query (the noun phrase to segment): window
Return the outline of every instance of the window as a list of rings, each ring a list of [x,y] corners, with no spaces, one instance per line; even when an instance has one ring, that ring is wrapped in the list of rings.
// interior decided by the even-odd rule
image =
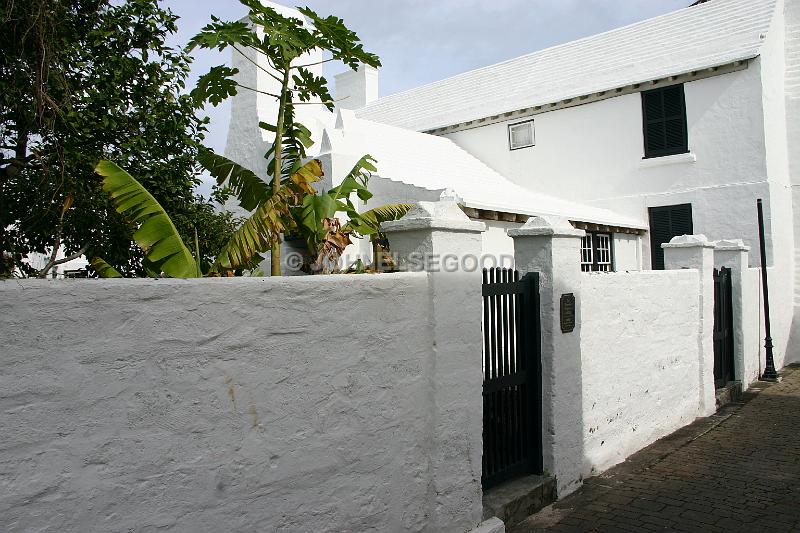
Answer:
[[[607,272],[612,271],[612,259],[613,255],[612,248],[612,234],[608,233],[586,232],[586,235],[582,238],[581,249],[581,271],[586,272],[598,271]]]
[[[692,209],[690,204],[673,205],[649,208],[650,235],[651,249],[651,267],[655,270],[664,270],[664,254],[660,244],[667,243],[676,236],[693,234]]]
[[[645,158],[652,158],[688,152],[687,121],[686,121],[684,88],[682,84],[641,92],[642,99],[644,146]]]
[[[509,136],[509,146],[511,150],[533,146],[535,145],[534,120],[530,120],[525,122],[514,124],[508,126]]]

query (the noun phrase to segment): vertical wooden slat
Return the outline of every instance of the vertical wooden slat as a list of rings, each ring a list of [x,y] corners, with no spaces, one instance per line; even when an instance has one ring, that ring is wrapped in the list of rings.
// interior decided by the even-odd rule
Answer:
[[[503,376],[505,375],[505,357],[503,331],[503,323],[504,317],[503,308],[504,296],[498,294],[496,302],[497,314],[498,344],[498,375]],[[495,269],[497,277],[497,283],[503,283],[503,273],[501,269]]]
[[[491,364],[492,368],[490,373],[490,377],[495,378],[497,377],[497,329],[496,312],[497,308],[496,304],[497,298],[496,296],[489,296],[489,331],[491,347]],[[495,274],[494,269],[489,269],[489,284],[492,285],[495,283]]]
[[[514,294],[511,299],[512,310],[511,315],[513,319],[511,327],[511,338],[512,372],[518,372],[517,363],[517,339],[519,328],[519,302],[520,294]],[[519,271],[513,270],[512,282],[516,283],[519,282]]]
[[[488,298],[482,295],[483,319],[482,327],[484,346],[483,360],[484,370],[484,380],[490,379],[489,348],[489,337],[487,329],[490,327]],[[482,276],[483,284],[486,285],[488,281],[488,274],[486,269],[483,269]]]
[[[509,301],[512,295],[504,294],[503,299],[503,325],[504,347],[504,369],[505,375],[511,374],[510,357],[509,315]],[[509,282],[509,269],[503,268],[502,272],[503,274],[503,282],[507,285]]]

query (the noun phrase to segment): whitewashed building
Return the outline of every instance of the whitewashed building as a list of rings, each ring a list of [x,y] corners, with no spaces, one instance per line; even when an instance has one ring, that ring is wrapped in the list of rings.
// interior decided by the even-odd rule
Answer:
[[[796,280],[800,273],[797,259],[800,165],[800,4],[795,0],[710,0],[655,18],[499,63],[386,97],[378,98],[378,72],[370,67],[336,76],[337,115],[309,105],[303,119],[312,130],[329,179],[341,178],[360,155],[369,153],[378,160],[378,171],[370,185],[376,196],[366,208],[388,202],[435,199],[444,194],[460,198],[470,216],[487,223],[483,252],[498,255],[514,255],[505,230],[519,225],[530,215],[560,215],[587,232],[580,256],[583,271],[663,269],[662,244],[681,234],[704,234],[711,240],[742,238],[751,249],[750,267],[759,263],[755,199],[763,198],[766,218],[766,238],[772,284],[773,332],[780,361],[789,342],[794,314]],[[251,93],[236,96],[226,154],[256,168],[269,140],[253,128],[275,111]],[[251,83],[272,83],[247,61],[234,57],[234,64]],[[370,253],[365,242],[359,252]]]

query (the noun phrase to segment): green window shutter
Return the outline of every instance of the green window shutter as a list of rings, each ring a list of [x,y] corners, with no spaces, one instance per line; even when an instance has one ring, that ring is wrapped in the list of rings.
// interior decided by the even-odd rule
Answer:
[[[680,84],[642,92],[641,95],[642,101],[644,148],[646,158],[658,157],[688,152],[688,142],[685,103],[684,86]]]
[[[667,243],[676,236],[693,234],[693,225],[691,204],[681,204],[677,205],[654,207],[649,208],[649,212],[651,252],[652,270],[664,270],[664,254],[660,244]]]

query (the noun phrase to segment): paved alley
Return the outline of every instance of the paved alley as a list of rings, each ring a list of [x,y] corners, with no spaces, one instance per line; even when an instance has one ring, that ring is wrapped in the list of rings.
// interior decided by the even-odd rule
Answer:
[[[800,366],[782,370],[783,381],[778,384],[759,383],[745,395],[743,402],[725,407],[714,416],[700,420],[657,442],[601,475],[587,480],[579,491],[546,508],[509,531],[516,533],[540,531],[723,531],[800,531]]]

